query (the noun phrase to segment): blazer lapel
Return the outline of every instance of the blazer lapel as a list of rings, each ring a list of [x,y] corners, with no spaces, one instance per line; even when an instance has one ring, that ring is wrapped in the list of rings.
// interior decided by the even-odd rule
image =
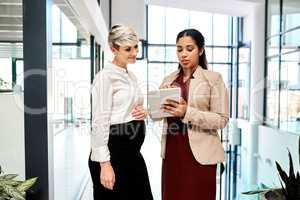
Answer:
[[[202,70],[201,66],[198,66],[192,76],[194,77],[190,79],[189,88],[189,92],[188,96],[189,104],[191,105],[193,104],[192,100],[194,99],[192,98],[191,98],[193,94],[193,91],[195,91],[195,89],[200,82],[201,80],[205,79],[203,72],[203,68]]]

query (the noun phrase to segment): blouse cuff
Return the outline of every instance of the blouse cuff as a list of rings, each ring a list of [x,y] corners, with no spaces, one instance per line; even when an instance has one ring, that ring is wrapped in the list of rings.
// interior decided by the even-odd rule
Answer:
[[[96,148],[92,148],[91,159],[92,161],[103,162],[110,161],[110,153],[108,147],[109,146],[103,146]]]

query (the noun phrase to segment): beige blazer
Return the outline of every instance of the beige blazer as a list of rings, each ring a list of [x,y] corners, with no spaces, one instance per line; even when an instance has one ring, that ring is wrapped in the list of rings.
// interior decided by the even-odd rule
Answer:
[[[225,160],[224,150],[219,137],[217,130],[225,127],[229,119],[229,113],[228,109],[229,105],[228,100],[228,93],[222,78],[221,74],[207,70],[203,70],[199,65],[194,73],[192,78],[190,80],[187,109],[186,113],[182,121],[188,125],[188,131],[189,143],[193,154],[196,160],[203,165],[214,164],[222,162]],[[163,118],[163,128],[161,144],[161,155],[164,159],[167,135],[167,119]],[[178,77],[180,70],[177,71],[164,78],[163,82],[161,86],[168,85],[170,84]]]

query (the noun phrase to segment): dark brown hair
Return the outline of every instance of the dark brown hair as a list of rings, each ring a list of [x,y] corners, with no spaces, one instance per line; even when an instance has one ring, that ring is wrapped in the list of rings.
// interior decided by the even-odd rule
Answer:
[[[203,49],[203,53],[199,56],[199,63],[198,63],[202,68],[206,70],[208,69],[208,65],[206,56],[204,47],[205,45],[205,40],[203,36],[198,30],[194,29],[186,29],[177,34],[176,43],[177,43],[179,39],[186,36],[190,36],[195,42],[200,51],[202,49]],[[181,68],[181,66],[179,63],[179,68]]]

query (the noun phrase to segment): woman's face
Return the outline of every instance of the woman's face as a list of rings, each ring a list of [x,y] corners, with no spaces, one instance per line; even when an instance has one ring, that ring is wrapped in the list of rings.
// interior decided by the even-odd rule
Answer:
[[[183,36],[178,40],[176,45],[177,47],[177,55],[179,62],[183,69],[191,69],[198,66],[199,60],[199,55],[201,55],[203,51],[202,49],[199,49],[194,40],[189,36]]]
[[[136,62],[136,58],[138,53],[138,44],[130,46],[127,45],[125,46],[119,46],[118,48],[114,48],[113,46],[112,50],[115,56],[115,60],[116,60],[120,63],[127,65],[128,64],[134,64]]]

